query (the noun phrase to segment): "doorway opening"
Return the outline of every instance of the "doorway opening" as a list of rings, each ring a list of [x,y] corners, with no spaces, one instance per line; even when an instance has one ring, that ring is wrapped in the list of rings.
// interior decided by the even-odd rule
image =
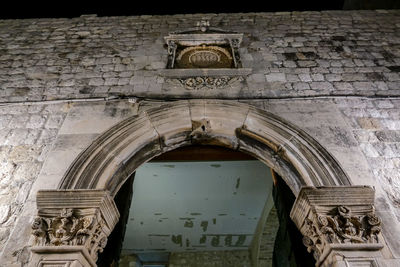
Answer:
[[[284,181],[265,164],[246,154],[221,147],[209,146],[188,146],[165,153],[142,165],[122,186],[115,198],[121,217],[119,222],[110,236],[107,246],[97,262],[98,266],[162,267],[201,266],[315,266],[315,262],[302,243],[302,236],[289,218],[289,214],[295,198],[291,191]]]

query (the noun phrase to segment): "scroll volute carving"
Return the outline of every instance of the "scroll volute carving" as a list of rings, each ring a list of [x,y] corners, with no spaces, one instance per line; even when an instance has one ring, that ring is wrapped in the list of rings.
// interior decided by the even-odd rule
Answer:
[[[47,191],[38,196],[38,215],[33,221],[31,226],[34,246],[81,246],[85,248],[95,262],[99,252],[102,252],[107,242],[108,236],[118,220],[119,215],[114,203],[107,193],[102,195],[102,192],[92,192],[83,190],[69,194],[65,194],[66,191]],[[85,206],[85,198],[92,202]],[[55,204],[51,205],[51,201],[49,202],[49,198],[54,200]],[[64,201],[60,208],[54,208]],[[54,198],[59,194],[59,199]],[[97,198],[97,203],[92,198]]]
[[[99,211],[95,211],[93,215],[83,216],[77,216],[75,211],[72,209],[64,208],[60,213],[60,215],[55,217],[36,217],[32,224],[32,233],[34,237],[34,245],[41,246],[85,246],[94,260],[96,260],[98,252],[102,252],[107,242],[106,229],[102,230],[105,224],[101,217]]]
[[[307,218],[305,220],[304,226],[302,230],[303,236],[303,242],[309,252],[313,253],[316,260],[322,255],[324,248],[326,248],[327,244],[349,244],[372,243],[380,243],[379,234],[381,231],[381,220],[372,212],[365,215],[358,215],[352,214],[351,209],[346,206],[337,206],[331,210],[330,215],[322,215],[314,214]],[[374,210],[372,206],[370,210]]]
[[[291,212],[291,217],[303,235],[303,242],[309,252],[313,253],[314,257],[317,261],[321,260],[321,256],[327,253],[332,246],[339,247],[342,245],[347,247],[365,244],[377,244],[381,243],[380,237],[381,227],[381,221],[375,214],[373,203],[374,201],[374,191],[371,187],[357,186],[351,187],[326,187],[320,188],[306,187],[301,190]]]

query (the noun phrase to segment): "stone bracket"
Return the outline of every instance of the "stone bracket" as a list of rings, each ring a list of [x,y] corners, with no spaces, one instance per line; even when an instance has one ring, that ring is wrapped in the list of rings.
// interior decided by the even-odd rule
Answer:
[[[373,188],[368,186],[337,186],[335,187],[303,187],[300,192],[293,206],[290,216],[300,231],[303,235],[303,242],[307,247],[308,251],[312,252],[317,262],[316,266],[335,266],[342,262],[346,261],[350,258],[354,260],[361,257],[374,255],[380,257],[380,251],[383,247],[381,232],[381,220],[375,215],[374,208],[374,196],[375,192]]]
[[[84,262],[82,266],[94,266],[99,252],[102,252],[107,242],[107,239],[119,219],[119,213],[113,199],[110,195],[108,191],[100,190],[46,190],[38,192],[37,199],[38,217],[35,218],[32,224],[33,247],[32,248],[32,266],[45,266],[55,260],[65,261],[66,267],[68,262],[74,266],[80,266],[79,263]],[[64,260],[62,255],[67,256]],[[59,266],[64,266],[61,262]]]

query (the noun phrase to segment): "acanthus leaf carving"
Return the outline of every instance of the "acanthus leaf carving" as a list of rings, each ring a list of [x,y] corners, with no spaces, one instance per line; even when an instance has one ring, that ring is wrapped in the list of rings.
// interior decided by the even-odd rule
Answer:
[[[342,244],[379,243],[379,234],[381,231],[381,221],[373,212],[363,215],[353,215],[349,207],[345,206],[337,206],[331,213],[324,215],[312,214],[311,217],[305,219],[305,223],[302,231],[304,236],[303,238],[303,242],[309,252],[313,252],[315,259],[318,259],[323,252],[327,244]]]
[[[78,216],[73,209],[64,208],[61,211],[59,216],[47,217],[49,216],[39,216],[34,219],[31,226],[34,238],[33,245],[40,246],[60,246],[64,245],[71,246],[85,246],[94,260],[97,260],[97,252],[102,252],[107,242],[107,236],[104,231],[106,226],[99,212],[97,210],[94,214],[83,216]]]

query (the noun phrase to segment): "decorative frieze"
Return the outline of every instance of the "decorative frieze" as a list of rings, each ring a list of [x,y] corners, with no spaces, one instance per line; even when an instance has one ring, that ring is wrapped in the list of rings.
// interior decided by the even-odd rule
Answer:
[[[194,90],[215,89],[222,89],[227,87],[232,86],[244,80],[244,78],[240,76],[232,77],[227,76],[215,77],[201,76],[197,77],[173,78],[167,79],[167,82],[171,84],[182,86],[189,90]]]
[[[317,266],[325,266],[327,261],[331,263],[335,261],[331,250],[343,250],[347,251],[356,250],[380,250],[382,247],[380,234],[381,230],[381,220],[375,215],[374,208],[374,191],[372,187],[356,186],[352,187],[324,187],[320,188],[306,187],[301,190],[291,212],[291,217],[303,235],[303,242],[309,252],[313,253],[314,257],[317,261]]]
[[[33,242],[33,247],[60,247],[57,251],[72,247],[79,247],[87,253],[93,262],[96,262],[98,254],[102,252],[107,243],[107,239],[118,220],[119,214],[112,198],[106,191],[94,190],[55,190],[53,191],[39,191],[37,197],[38,215],[33,221],[31,226],[32,230]]]

